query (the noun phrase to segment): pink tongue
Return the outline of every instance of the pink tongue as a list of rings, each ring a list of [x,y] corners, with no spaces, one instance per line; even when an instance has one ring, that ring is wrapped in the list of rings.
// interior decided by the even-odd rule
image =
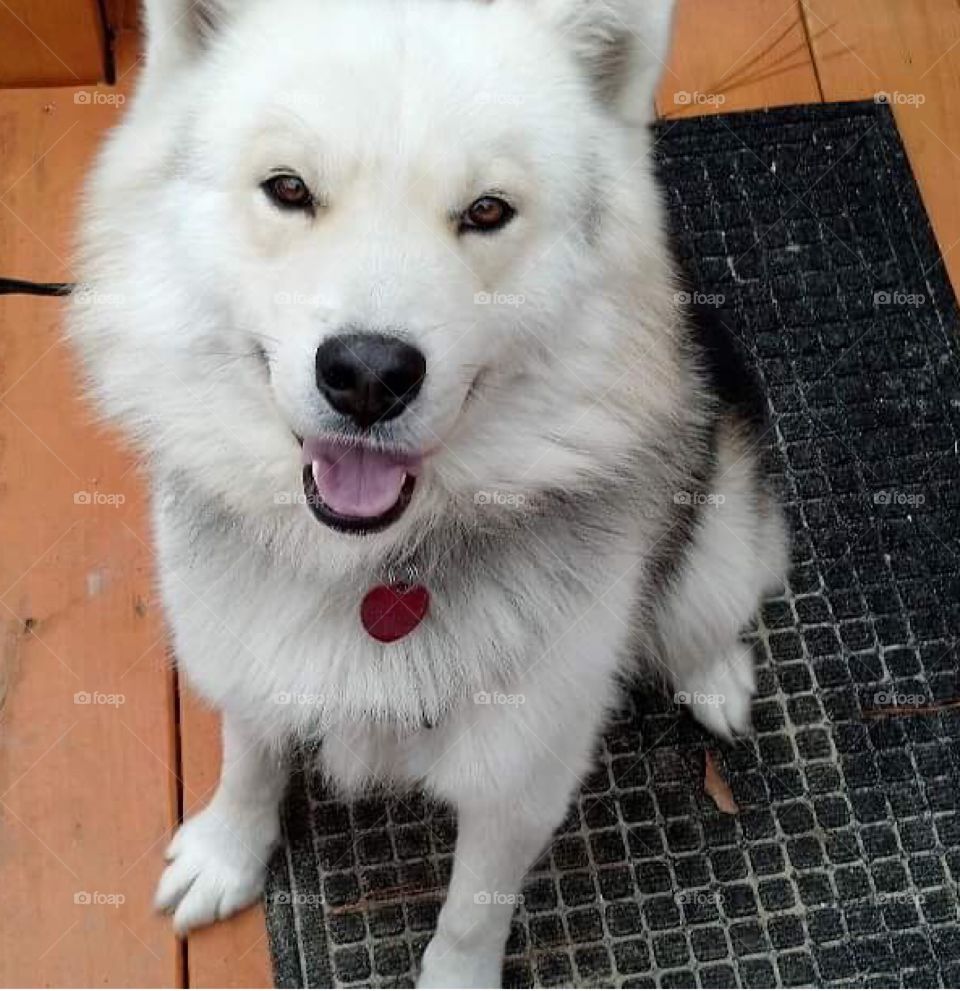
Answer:
[[[317,491],[328,508],[339,515],[361,518],[373,518],[383,515],[399,501],[407,473],[413,473],[414,466],[397,455],[374,451],[358,446],[307,439],[304,444],[304,460],[311,464]]]

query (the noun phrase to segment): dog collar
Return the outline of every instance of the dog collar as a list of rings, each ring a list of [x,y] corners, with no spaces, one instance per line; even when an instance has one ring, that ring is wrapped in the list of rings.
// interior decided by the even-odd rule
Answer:
[[[427,614],[430,602],[429,590],[421,584],[412,584],[404,582],[374,585],[363,597],[360,607],[360,619],[365,630],[374,639],[382,643],[391,643],[408,635],[419,626]]]

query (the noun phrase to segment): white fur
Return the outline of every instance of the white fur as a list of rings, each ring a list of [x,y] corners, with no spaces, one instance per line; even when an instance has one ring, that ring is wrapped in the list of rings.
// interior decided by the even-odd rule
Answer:
[[[635,641],[639,594],[686,468],[670,459],[670,437],[698,427],[707,415],[702,381],[683,355],[645,128],[670,23],[671,0],[206,0],[202,29],[190,0],[147,0],[148,58],[140,93],[94,170],[83,230],[82,265],[90,292],[74,306],[71,325],[97,401],[125,427],[149,459],[160,582],[180,666],[196,690],[224,712],[225,759],[221,786],[208,809],[182,827],[156,897],[180,931],[221,918],[259,896],[267,857],[278,840],[279,752],[291,738],[323,737],[323,770],[345,791],[376,783],[423,786],[458,811],[459,833],[451,889],[423,963],[420,987],[497,985],[513,896],[559,822],[583,774]],[[330,416],[312,378],[316,346],[344,325],[397,329],[426,353],[429,374],[414,406],[390,426],[390,442],[428,454],[411,507],[378,536],[346,537],[322,527],[300,503],[300,435],[326,429]],[[752,667],[737,656],[739,631],[785,564],[779,517],[757,496],[753,453],[731,441],[720,452],[727,502],[699,526],[681,578],[654,616],[661,661],[679,690],[725,695],[723,706],[696,714],[723,734],[748,725]],[[358,623],[359,600],[398,553],[421,554],[432,599],[428,622],[389,647],[372,642]],[[509,192],[518,216],[497,235],[458,238],[449,218],[490,188]],[[294,167],[324,199],[316,219],[278,212],[258,188],[267,171]],[[550,492],[588,499],[569,527],[540,511]],[[475,304],[481,292],[524,297],[522,305]],[[603,508],[596,525],[575,522],[589,512],[590,492]],[[478,694],[499,692],[516,704],[478,704]]]
[[[688,561],[677,584],[658,606],[656,624],[662,654],[658,657],[675,688],[678,700],[688,704],[702,724],[726,738],[749,727],[751,698],[755,690],[753,650],[738,639],[745,620],[763,597],[779,592],[788,567],[787,540],[782,516],[759,505],[755,478],[756,464],[748,441],[730,429],[720,431],[717,447],[718,472],[708,497],[712,500],[700,517]]]

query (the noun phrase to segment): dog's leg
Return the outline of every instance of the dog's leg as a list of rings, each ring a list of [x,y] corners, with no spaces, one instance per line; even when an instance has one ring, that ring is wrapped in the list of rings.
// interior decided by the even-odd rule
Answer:
[[[280,837],[279,806],[287,776],[276,756],[243,724],[225,713],[223,723],[223,762],[219,786],[208,807],[182,825],[166,854],[169,864],[160,880],[155,903],[161,911],[172,912],[174,929],[180,934],[230,915],[254,902],[262,893],[268,859]]]
[[[728,738],[749,728],[752,698],[756,687],[753,651],[739,637],[757,611],[764,596],[780,591],[788,563],[787,539],[780,510],[758,486],[760,473],[750,444],[728,424],[718,434],[716,477],[709,485],[706,504],[698,507],[699,517],[677,579],[657,611],[656,622],[660,660],[676,690],[676,700],[689,705],[694,716],[711,731]]]
[[[563,792],[564,802],[559,806],[555,796],[542,795],[543,807],[536,809],[536,796],[504,796],[502,802],[483,804],[461,803],[458,808],[458,832],[454,865],[447,898],[440,914],[437,930],[424,954],[418,988],[499,988],[501,984],[502,956],[523,877],[549,842],[565,811],[567,794]]]
[[[624,540],[606,554],[596,591],[571,604],[568,615],[575,618],[532,661],[501,704],[489,696],[478,696],[427,736],[420,759],[422,769],[408,758],[407,773],[423,782],[430,792],[454,804],[459,821],[452,876],[435,935],[424,952],[419,987],[500,988],[504,947],[524,876],[548,845],[565,816],[578,784],[591,768],[600,730],[621,692],[617,674],[628,643],[635,590],[629,581],[611,583],[610,574],[622,575],[635,560],[634,549]]]

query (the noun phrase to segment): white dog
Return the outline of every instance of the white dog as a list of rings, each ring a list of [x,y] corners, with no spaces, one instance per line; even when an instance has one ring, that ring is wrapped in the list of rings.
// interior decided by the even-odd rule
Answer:
[[[664,238],[646,128],[672,14],[667,0],[147,0],[148,57],[136,101],[95,167],[83,226],[82,281],[109,305],[75,305],[70,324],[98,403],[127,429],[148,459],[160,582],[180,666],[198,692],[223,713],[224,759],[221,784],[209,806],[178,831],[156,898],[180,933],[229,915],[261,895],[267,859],[278,842],[283,750],[291,741],[321,738],[323,772],[348,792],[374,783],[423,788],[456,808],[458,835],[450,890],[421,967],[420,987],[498,986],[513,894],[564,816],[625,676],[643,663],[667,679],[705,725],[727,736],[749,725],[753,659],[738,637],[763,595],[779,586],[787,561],[784,526],[757,459],[756,401],[737,389],[725,342],[683,310]]]

